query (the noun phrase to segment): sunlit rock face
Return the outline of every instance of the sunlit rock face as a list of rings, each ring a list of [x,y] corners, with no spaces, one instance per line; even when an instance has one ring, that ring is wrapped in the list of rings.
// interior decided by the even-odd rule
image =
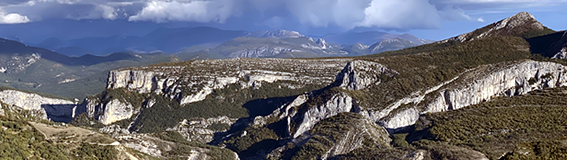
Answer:
[[[81,113],[86,112],[83,108],[75,102],[70,100],[61,99],[48,97],[37,94],[14,90],[4,90],[0,92],[0,101],[10,108],[16,109],[20,109],[30,111],[35,111],[32,113],[37,113],[37,115],[32,115],[44,119],[50,119],[54,121],[61,122],[68,122],[74,117]]]
[[[391,129],[400,128],[412,125],[416,122],[420,114],[427,113],[441,112],[451,110],[459,109],[485,101],[488,101],[497,96],[511,96],[522,95],[534,90],[558,87],[567,85],[567,67],[553,62],[541,62],[529,60],[518,62],[507,62],[498,64],[481,66],[472,70],[465,72],[455,80],[442,86],[430,93],[429,97],[432,101],[416,101],[412,103],[418,104],[416,108],[411,107],[389,115],[388,118],[381,119],[385,127]]]

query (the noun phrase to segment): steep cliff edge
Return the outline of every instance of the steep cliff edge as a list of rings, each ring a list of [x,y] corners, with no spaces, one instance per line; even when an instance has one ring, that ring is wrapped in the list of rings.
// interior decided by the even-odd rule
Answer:
[[[382,78],[391,77],[399,73],[395,71],[387,68],[385,66],[375,62],[363,60],[357,60],[347,63],[343,70],[336,75],[334,83],[322,89],[314,91],[309,94],[299,96],[288,104],[282,106],[271,114],[265,117],[257,117],[254,122],[258,127],[258,124],[266,124],[267,120],[275,121],[286,118],[288,125],[288,132],[292,137],[296,138],[312,128],[311,127],[321,120],[331,117],[344,112],[361,112],[356,100],[352,96],[352,91],[364,89],[371,86],[381,85]]]
[[[396,129],[413,125],[418,118],[420,114],[429,113],[440,112],[459,109],[471,105],[477,104],[484,101],[488,101],[497,96],[511,96],[522,95],[534,90],[546,88],[552,88],[567,85],[567,79],[564,77],[567,72],[567,67],[553,62],[541,62],[528,60],[517,62],[505,62],[497,64],[481,66],[464,73],[455,80],[440,87],[433,92],[429,93],[420,101],[405,102],[405,107],[396,108],[394,112],[389,113],[385,118],[379,120],[387,128],[392,129]]]
[[[318,122],[308,133],[301,138],[285,146],[276,149],[268,155],[268,159],[325,159],[332,158],[337,155],[349,153],[353,150],[361,148],[372,148],[381,149],[390,148],[390,140],[389,135],[383,127],[379,126],[374,122],[363,117],[362,115],[354,113],[340,113],[336,115]]]
[[[89,98],[85,101],[89,117],[93,118],[106,125],[122,121],[130,124],[129,130],[146,132],[157,128],[163,130],[169,129],[178,131],[187,138],[201,142],[210,141],[214,133],[227,131],[225,129],[194,132],[195,128],[180,123],[187,121],[204,124],[210,120],[217,119],[225,125],[232,125],[236,119],[250,116],[267,115],[274,110],[269,106],[279,106],[283,103],[287,103],[287,97],[309,92],[332,83],[337,72],[342,69],[349,59],[329,59],[313,60],[291,59],[242,59],[238,59],[192,61],[126,69],[111,71],[108,78],[107,90],[102,94]],[[162,114],[180,114],[190,112],[191,113],[180,116],[163,117]],[[220,117],[232,119],[230,123],[225,123]],[[208,129],[209,124],[202,126]],[[194,121],[195,117],[202,120]]]
[[[37,114],[32,115],[42,119],[50,119],[57,122],[70,122],[72,118],[73,118],[79,114],[85,112],[85,109],[76,102],[62,99],[46,97],[38,94],[14,90],[6,89],[8,90],[0,90],[0,101],[4,103],[7,109],[15,109],[29,111]]]

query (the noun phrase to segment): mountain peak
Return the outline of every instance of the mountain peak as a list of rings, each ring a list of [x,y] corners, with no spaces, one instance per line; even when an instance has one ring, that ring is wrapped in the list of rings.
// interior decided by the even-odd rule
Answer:
[[[535,17],[531,14],[527,12],[521,12],[512,16],[491,24],[482,28],[476,30],[472,32],[464,34],[440,42],[457,41],[464,42],[469,41],[486,38],[492,37],[505,36],[523,36],[528,32],[539,32],[543,31],[550,30],[541,23],[537,21]]]
[[[265,30],[251,33],[249,36],[249,37],[268,38],[296,38],[307,37],[303,35],[296,31],[292,31],[286,30],[276,29],[278,30]]]
[[[496,29],[500,29],[504,28],[511,29],[515,29],[519,27],[529,27],[532,29],[536,29],[540,30],[544,29],[544,25],[537,21],[533,15],[527,12],[521,12],[517,14],[500,21],[496,23]]]

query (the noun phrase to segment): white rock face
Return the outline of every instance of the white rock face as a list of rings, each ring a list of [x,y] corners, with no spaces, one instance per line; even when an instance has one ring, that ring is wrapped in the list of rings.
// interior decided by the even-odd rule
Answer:
[[[211,125],[219,125],[232,126],[238,119],[234,118],[230,118],[226,116],[222,116],[220,117],[204,119],[206,118],[197,118],[190,120],[186,119],[182,121],[177,125],[175,127],[166,129],[168,131],[174,131],[178,132],[182,135],[189,141],[199,142],[204,144],[208,143],[212,141],[215,133],[220,132],[226,132],[228,129],[217,130],[213,129]]]
[[[345,112],[360,112],[360,108],[356,104],[353,98],[346,93],[340,92],[333,95],[320,106],[313,106],[302,113],[297,113],[298,107],[309,107],[302,105],[312,96],[317,96],[305,94],[299,96],[293,101],[284,105],[269,115],[264,117],[256,117],[253,124],[256,126],[261,126],[266,124],[269,119],[273,119],[280,120],[286,118],[290,127],[292,123],[295,123],[295,128],[288,128],[289,134],[295,138],[300,136],[312,128],[314,124],[326,118]],[[341,87],[350,90],[357,90],[366,88],[375,85],[379,85],[381,81],[380,81],[379,77],[384,75],[391,76],[398,74],[396,71],[389,69],[382,65],[375,62],[359,60],[356,60],[348,63],[341,72],[336,75],[335,82],[330,86],[335,87]]]
[[[260,127],[266,125],[270,119],[280,120],[286,118],[287,118],[288,125],[289,123],[290,125],[292,117],[298,112],[295,110],[291,110],[300,106],[305,103],[308,99],[309,95],[307,94],[303,94],[298,96],[291,102],[283,105],[277,109],[273,111],[270,115],[266,116],[256,116],[253,122],[253,126]],[[289,124],[287,129],[288,133],[292,130],[289,128]]]
[[[381,83],[380,76],[384,74],[388,76],[392,76],[398,73],[396,71],[389,69],[382,65],[378,63],[369,61],[356,60],[348,63],[344,69],[336,76],[335,84],[340,87],[343,87],[350,90],[358,90],[366,88],[372,85],[377,85]]]
[[[41,118],[48,119],[48,116],[63,116],[74,117],[76,112],[74,112],[77,107],[76,103],[72,101],[61,99],[45,97],[37,94],[29,93],[13,90],[4,90],[0,92],[0,101],[8,105],[9,107],[14,106],[24,110],[39,111],[43,115],[37,115],[41,117]]]
[[[335,142],[335,145],[330,148],[325,154],[321,156],[323,160],[329,158],[339,155],[348,153],[356,149],[364,147],[363,141],[370,141],[383,146],[379,146],[385,149],[387,145],[388,147],[391,140],[387,131],[383,127],[376,124],[375,122],[368,119],[358,119],[356,125],[357,126],[352,126],[351,129],[344,134],[345,138],[339,140]]]
[[[567,67],[556,63],[548,62],[541,62],[529,60],[514,63],[507,62],[493,65],[482,66],[465,73],[456,80],[441,87],[431,94],[436,94],[433,102],[426,104],[419,104],[425,106],[426,110],[420,111],[420,114],[427,113],[440,112],[458,109],[471,105],[477,104],[483,101],[487,101],[496,96],[509,96],[522,95],[534,90],[546,88],[553,88],[567,85]],[[394,129],[408,126],[414,124],[419,116],[416,112],[410,110],[417,110],[414,108],[409,108],[405,110],[389,116],[390,117],[382,120],[386,128]]]
[[[312,128],[317,122],[326,118],[334,116],[340,113],[347,112],[351,112],[353,108],[357,107],[355,103],[353,103],[353,99],[348,95],[344,93],[338,93],[333,96],[323,104],[319,106],[316,106],[304,113],[300,113],[299,121],[298,121],[296,130],[293,134],[293,137],[296,138]]]
[[[17,53],[13,54],[11,58],[4,59],[0,59],[0,73],[18,73],[23,71],[28,67],[36,62],[41,59],[41,55],[38,53],[33,53],[30,55],[21,55]]]
[[[117,99],[113,99],[102,107],[103,109],[103,113],[98,119],[102,124],[107,125],[121,120],[128,119],[133,115],[135,114],[134,111],[134,107],[130,104],[126,102],[122,102],[121,100]]]
[[[347,115],[347,118],[339,120],[339,122],[333,122],[341,125],[341,134],[335,137],[327,137],[327,134],[321,134],[311,131],[307,132],[302,136],[293,140],[297,148],[306,143],[319,143],[324,152],[318,159],[330,159],[338,155],[346,154],[356,149],[362,148],[367,144],[373,144],[375,147],[383,149],[390,148],[391,139],[387,131],[372,120],[359,116],[353,116],[355,113],[350,113],[353,115]],[[282,159],[284,154],[289,153],[292,149],[284,145],[271,151],[266,157],[269,157],[266,159]],[[327,143],[322,143],[316,139],[322,136],[325,137],[332,141],[334,145],[330,145]],[[326,126],[322,128],[329,128]]]
[[[151,71],[139,70],[114,70],[109,73],[108,80],[107,89],[126,88],[130,90],[135,91],[139,93],[149,93],[153,90],[157,89],[158,85],[157,82],[154,82],[156,76],[156,72]]]
[[[246,49],[230,53],[230,55],[228,56],[235,58],[235,57],[248,58],[267,57],[285,53],[296,52],[301,52],[301,50],[299,50],[289,47],[285,47],[277,46],[275,47],[266,45],[266,46],[257,47],[249,49]]]
[[[252,33],[249,35],[248,35],[249,37],[268,38],[298,38],[307,37],[303,35],[296,31],[280,30],[263,30],[265,31],[260,31]]]

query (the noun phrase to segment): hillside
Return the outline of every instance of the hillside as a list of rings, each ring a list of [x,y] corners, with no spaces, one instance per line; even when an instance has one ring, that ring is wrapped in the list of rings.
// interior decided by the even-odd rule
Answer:
[[[145,54],[127,53],[121,52],[103,56],[86,55],[79,57],[69,57],[46,49],[28,46],[18,42],[2,39],[0,39],[0,85],[25,90],[52,94],[65,97],[79,98],[83,98],[90,94],[95,94],[102,91],[106,82],[107,73],[111,70],[125,67],[147,65],[155,63],[172,61],[177,60],[172,56],[159,53]]]

